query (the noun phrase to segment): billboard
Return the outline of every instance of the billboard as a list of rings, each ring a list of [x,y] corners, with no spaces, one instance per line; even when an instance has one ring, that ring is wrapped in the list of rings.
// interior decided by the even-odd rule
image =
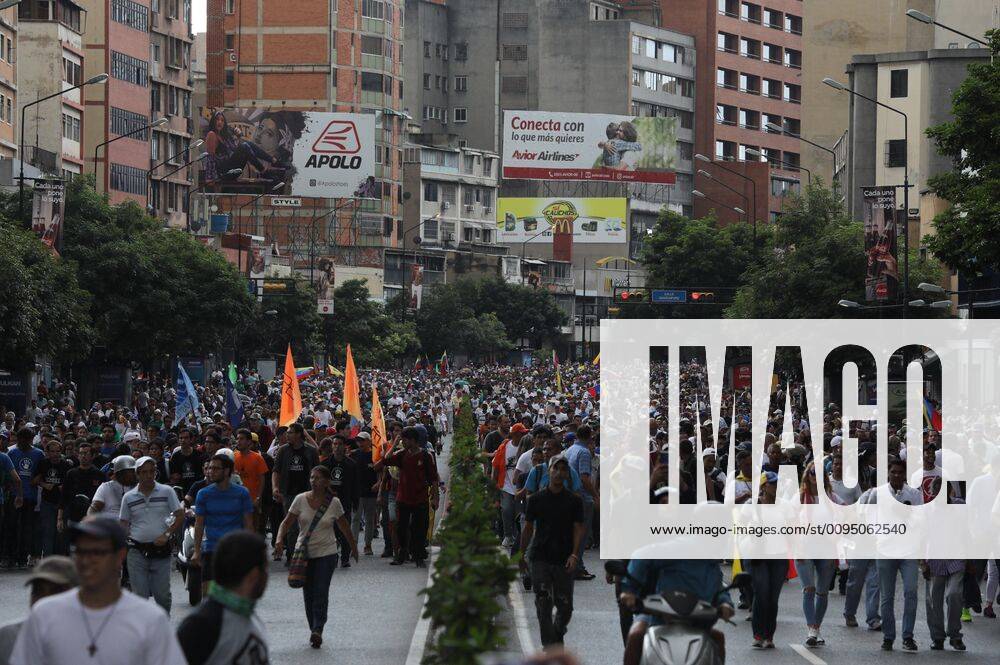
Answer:
[[[423,281],[423,276],[424,266],[414,263],[411,267],[410,298],[410,303],[409,308],[415,310],[419,310],[422,303]]]
[[[499,198],[497,208],[497,236],[499,244],[528,242],[535,243],[551,243],[554,232],[572,232],[574,243],[624,243],[627,238],[625,223],[627,212],[627,202],[625,198]]]
[[[865,249],[867,259],[866,282],[866,301],[891,301],[896,298],[899,278],[897,255],[896,195],[895,186],[862,188],[864,204],[864,227]]]
[[[674,184],[677,161],[677,118],[529,111],[504,111],[502,177],[508,179],[638,182]]]
[[[60,238],[63,214],[64,186],[62,180],[56,179],[49,180],[36,180],[34,186],[32,212],[32,228],[45,245],[54,250],[62,243]]]
[[[203,108],[200,119],[200,137],[204,139],[208,155],[202,162],[201,181],[223,193],[240,194],[272,192],[276,195],[333,198],[374,198],[376,193],[375,166],[375,114],[361,114],[291,111],[265,108],[245,108],[235,109]]]

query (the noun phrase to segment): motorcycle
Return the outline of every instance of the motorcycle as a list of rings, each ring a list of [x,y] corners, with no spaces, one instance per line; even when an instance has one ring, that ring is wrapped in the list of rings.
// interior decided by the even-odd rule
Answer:
[[[190,605],[195,606],[200,603],[202,596],[202,571],[200,567],[189,565],[194,548],[194,528],[195,518],[193,509],[185,508],[185,521],[175,555],[175,565],[185,583]],[[174,487],[174,490],[183,504],[183,490],[179,487]]]
[[[747,573],[738,573],[731,583],[717,592],[711,603],[705,601],[690,592],[673,590],[647,595],[641,598],[635,612],[657,616],[665,621],[662,625],[649,627],[645,634],[640,665],[724,665],[724,656],[712,634],[712,628],[719,619],[718,601],[721,594],[732,589],[749,585],[751,576]],[[626,564],[618,559],[605,562],[605,569],[608,574],[638,581],[628,573]]]

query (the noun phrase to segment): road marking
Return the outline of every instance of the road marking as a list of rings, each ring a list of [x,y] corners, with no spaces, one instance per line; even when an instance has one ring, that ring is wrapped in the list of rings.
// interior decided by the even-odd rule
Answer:
[[[520,580],[515,580],[509,589],[508,598],[512,606],[514,622],[518,639],[521,645],[522,652],[526,657],[536,653],[537,649],[534,644],[520,587],[518,585]]]
[[[801,644],[790,644],[789,646],[812,665],[827,665],[826,661],[817,656],[803,645]]]

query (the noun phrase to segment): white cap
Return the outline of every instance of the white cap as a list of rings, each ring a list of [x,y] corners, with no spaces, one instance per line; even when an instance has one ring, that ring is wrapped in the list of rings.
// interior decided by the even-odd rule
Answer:
[[[144,465],[148,463],[156,464],[156,460],[149,456],[144,456],[135,461],[135,468],[137,472]]]
[[[113,472],[116,473],[126,470],[134,470],[136,467],[135,459],[129,455],[120,455],[113,460]]]

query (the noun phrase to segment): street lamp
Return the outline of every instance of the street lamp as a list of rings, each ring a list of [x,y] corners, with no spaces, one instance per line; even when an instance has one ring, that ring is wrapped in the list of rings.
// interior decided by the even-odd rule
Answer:
[[[523,264],[525,263],[526,253],[526,247],[527,243],[546,232],[551,230],[551,226],[547,228],[544,228],[522,242],[521,263],[522,286],[526,285],[525,284],[525,277]]]
[[[969,318],[974,318],[974,309],[977,304],[975,301],[975,294],[986,291],[994,292],[998,289],[992,288],[957,290],[946,289],[936,284],[923,282],[916,286],[918,290],[928,293],[938,295],[960,296],[965,295],[969,296],[968,308],[969,314]],[[943,308],[952,306],[950,300],[932,302],[931,307],[937,306]],[[989,302],[977,303],[983,306],[991,306],[996,303],[995,302]],[[961,309],[961,303],[958,308]]]
[[[745,195],[721,180],[715,178],[712,174],[705,170],[699,169],[696,173],[720,185],[736,194],[746,201],[748,208],[751,200]]]
[[[741,215],[746,215],[746,212],[742,209],[738,207],[733,206],[729,206],[720,202],[713,198],[703,193],[698,190],[692,190],[692,195],[698,198],[705,199],[725,208],[732,210],[736,212]]]
[[[178,156],[200,147],[205,141],[198,139],[190,144],[186,149],[172,156],[165,160],[150,167],[147,173],[147,198],[148,198],[154,171],[161,166],[165,165],[171,160]],[[208,153],[205,152],[195,159],[186,163],[182,166],[157,180],[163,180],[182,168],[189,165],[194,161],[197,161],[206,157]]]
[[[22,0],[5,0],[2,2],[0,2],[0,10],[4,10],[19,4]]]
[[[701,153],[693,155],[695,159],[722,169],[751,183],[753,201],[752,208],[754,217],[752,218],[753,230],[753,243],[755,253],[757,246],[756,232],[757,226],[757,197],[756,182],[751,178],[737,171],[726,166],[720,162],[712,160],[708,157]]]
[[[769,123],[764,124],[767,128],[774,132],[788,136],[815,147],[830,154],[833,162],[833,168],[832,175],[836,176],[836,155],[835,151],[831,149],[805,138],[800,135],[790,131],[774,123]]]
[[[126,133],[122,134],[96,145],[94,149],[94,160],[93,158],[95,181],[95,189],[97,184],[96,178],[97,170],[97,158],[99,149],[103,146],[107,146],[112,143],[124,138],[138,134],[157,127],[163,126],[169,122],[168,118],[164,117]],[[106,159],[107,157],[107,148],[106,150]]]
[[[987,42],[962,32],[956,29],[938,22],[934,18],[915,9],[911,9],[906,12],[907,16],[920,22],[937,26],[968,39],[983,46],[988,46]]]
[[[265,191],[258,195],[248,202],[238,207],[237,210],[238,226],[237,231],[239,247],[238,248],[238,262],[241,267],[242,265],[243,241],[242,239],[243,229],[243,221],[242,210],[248,205],[254,204],[262,197],[285,188],[285,182],[279,182],[270,189]]]
[[[187,202],[186,207],[188,211],[187,221],[188,231],[191,227],[190,221],[191,213],[191,207],[190,203],[192,194],[208,185],[214,183],[209,182],[205,182],[193,188],[189,188],[186,196]],[[243,168],[235,168],[229,170],[222,174],[223,177],[235,177],[239,175],[243,172]]]
[[[821,82],[835,89],[869,101],[881,107],[899,114],[903,117],[904,125],[904,182],[903,186],[904,192],[904,288],[900,298],[905,300],[909,290],[909,192],[910,186],[909,179],[908,156],[909,150],[908,117],[906,113],[899,109],[862,94],[827,76]]]
[[[106,73],[102,73],[87,80],[82,83],[46,96],[29,103],[22,107],[21,112],[21,137],[19,149],[20,165],[19,190],[19,216],[23,215],[24,170],[25,157],[24,152],[25,113],[27,108],[38,104],[52,98],[61,96],[70,91],[81,88],[87,85],[105,83],[109,78]],[[17,0],[13,2],[6,2],[0,6],[0,9],[8,8],[18,3],[21,0]]]
[[[811,184],[812,180],[812,174],[810,169],[784,161],[763,153],[761,151],[751,148],[746,148],[746,154],[752,157],[761,158],[770,163],[776,163],[790,170],[800,171],[804,171],[807,173],[808,183]]]
[[[156,180],[161,181],[165,180],[175,173],[187,167],[196,162],[206,158],[209,154],[208,152],[204,152],[195,158],[184,163]],[[147,198],[150,198],[152,175],[152,170],[150,170],[147,180]],[[155,213],[155,209],[151,202],[147,206],[147,208]]]

